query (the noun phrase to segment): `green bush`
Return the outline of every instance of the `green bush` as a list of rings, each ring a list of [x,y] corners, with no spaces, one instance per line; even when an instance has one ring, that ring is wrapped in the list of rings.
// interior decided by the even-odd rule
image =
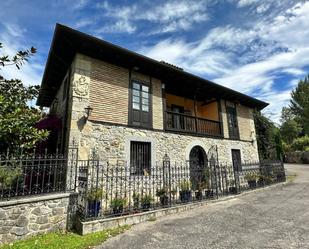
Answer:
[[[141,205],[150,205],[152,203],[153,199],[153,197],[149,194],[144,194],[146,195],[142,196],[141,201]]]
[[[22,171],[21,168],[17,168],[3,167],[4,168],[0,168],[0,188],[4,189],[7,187],[8,187],[22,175]]]
[[[114,209],[119,208],[124,208],[122,207],[126,206],[127,202],[126,198],[116,198],[111,201],[111,206],[113,209],[116,208]]]
[[[190,190],[192,186],[191,181],[187,180],[184,180],[179,183],[179,188],[180,186],[181,191],[188,191]]]
[[[102,199],[104,195],[104,193],[102,189],[98,189],[92,188],[94,189],[90,189],[90,191],[88,193],[87,197],[89,201],[97,201]]]
[[[292,149],[295,151],[304,151],[308,150],[309,146],[309,136],[307,135],[305,136],[294,139],[291,145]]]

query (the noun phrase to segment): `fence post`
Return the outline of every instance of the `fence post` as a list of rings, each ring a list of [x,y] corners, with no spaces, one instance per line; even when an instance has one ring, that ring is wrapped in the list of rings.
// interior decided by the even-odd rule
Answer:
[[[170,163],[170,159],[168,155],[166,153],[163,158],[163,181],[164,189],[165,187],[168,191],[169,195],[169,206],[171,206],[171,183],[170,170],[171,172]]]

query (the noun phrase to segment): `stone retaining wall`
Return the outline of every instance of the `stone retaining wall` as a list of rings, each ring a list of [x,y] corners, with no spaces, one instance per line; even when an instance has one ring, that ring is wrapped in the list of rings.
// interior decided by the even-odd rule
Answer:
[[[66,229],[68,224],[68,215],[70,208],[70,193],[63,193],[61,194],[53,194],[44,196],[32,197],[26,197],[26,198],[9,201],[4,201],[0,202],[0,245],[6,243],[25,238],[34,235],[40,234],[59,229],[62,230]]]

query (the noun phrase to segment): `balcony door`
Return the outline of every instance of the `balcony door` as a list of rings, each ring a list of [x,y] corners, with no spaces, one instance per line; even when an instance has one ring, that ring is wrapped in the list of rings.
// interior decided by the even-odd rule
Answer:
[[[236,106],[227,106],[226,108],[227,116],[228,126],[229,134],[229,138],[235,139],[239,139],[239,132],[238,123],[237,119]]]
[[[172,112],[176,114],[174,115],[173,116],[173,121],[172,119],[173,124],[173,128],[176,129],[184,129],[184,120],[182,115],[180,114],[184,114],[184,107],[176,105],[172,105],[171,108]]]
[[[131,114],[129,121],[132,125],[136,126],[147,127],[152,127],[152,117],[151,90],[150,86],[145,83],[134,80],[132,80],[131,85],[131,105],[129,110]]]

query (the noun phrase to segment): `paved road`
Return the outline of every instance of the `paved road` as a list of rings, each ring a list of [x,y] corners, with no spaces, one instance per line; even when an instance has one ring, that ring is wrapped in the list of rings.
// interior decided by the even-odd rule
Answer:
[[[286,185],[259,191],[238,197],[234,199],[212,204],[176,215],[164,217],[154,222],[149,222],[137,225],[127,232],[109,240],[98,248],[119,249],[125,248],[130,249],[145,249],[160,248],[165,249],[178,248],[176,249],[188,248],[192,249],[199,248],[264,248],[300,248],[304,249],[309,248],[309,165],[286,165],[289,174],[297,173],[295,181]]]

